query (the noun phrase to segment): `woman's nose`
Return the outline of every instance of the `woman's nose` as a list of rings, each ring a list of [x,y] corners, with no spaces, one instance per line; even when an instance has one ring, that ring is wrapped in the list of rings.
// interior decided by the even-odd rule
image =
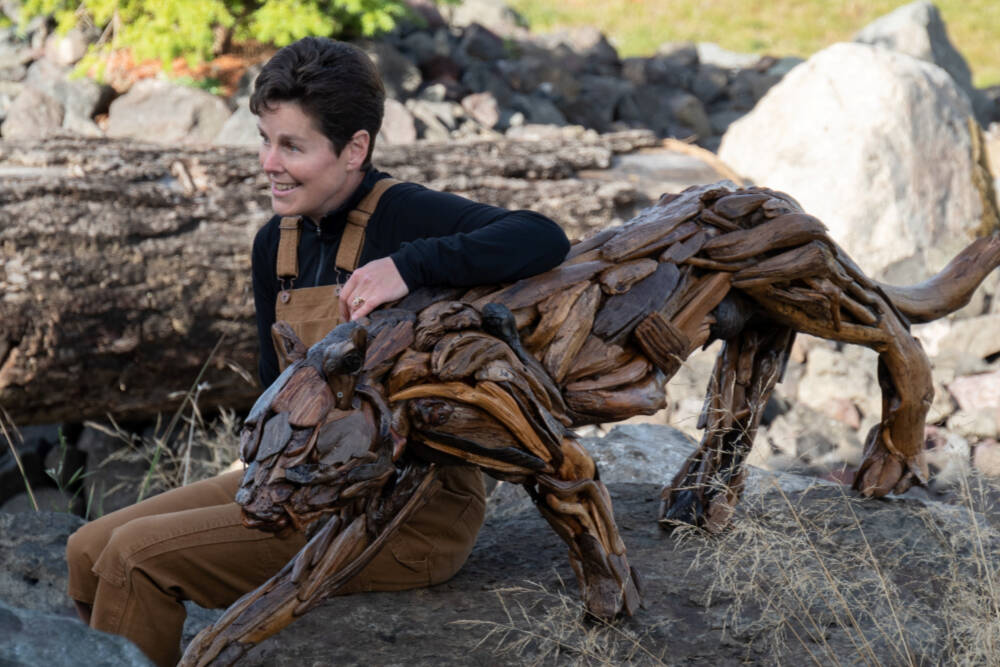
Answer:
[[[276,171],[280,171],[280,161],[278,158],[277,151],[272,148],[266,147],[261,147],[259,154],[259,158],[262,169],[269,172]]]

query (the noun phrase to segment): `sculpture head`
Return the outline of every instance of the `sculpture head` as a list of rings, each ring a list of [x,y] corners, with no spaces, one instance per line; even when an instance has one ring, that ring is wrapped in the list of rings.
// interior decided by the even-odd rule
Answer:
[[[271,531],[303,526],[339,508],[344,491],[352,498],[373,478],[382,479],[392,471],[392,444],[388,437],[388,409],[373,390],[356,385],[366,354],[367,330],[354,322],[340,325],[308,350],[286,323],[275,324],[275,337],[280,341],[279,351],[291,363],[262,395],[248,415],[241,434],[241,457],[247,467],[236,501],[243,507],[245,525]]]

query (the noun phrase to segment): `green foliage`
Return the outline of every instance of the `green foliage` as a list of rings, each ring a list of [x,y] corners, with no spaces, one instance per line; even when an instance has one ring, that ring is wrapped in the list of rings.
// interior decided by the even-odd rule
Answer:
[[[173,83],[203,90],[217,96],[223,95],[223,88],[222,83],[218,78],[212,77],[207,77],[200,79],[196,79],[189,76],[182,76],[171,79]]]
[[[58,432],[59,446],[59,456],[56,466],[45,470],[46,474],[51,478],[61,493],[68,498],[66,508],[57,508],[64,512],[72,513],[77,497],[83,490],[83,479],[89,475],[82,466],[72,471],[67,469],[66,463],[68,444],[61,427]],[[89,518],[93,497],[92,493],[87,503],[85,516]]]
[[[22,26],[35,16],[47,14],[55,18],[61,30],[65,31],[81,22],[91,23],[103,29],[103,38],[92,48],[88,64],[94,64],[95,58],[120,48],[130,48],[135,61],[158,58],[168,70],[174,57],[184,56],[191,65],[211,58],[220,41],[220,34],[228,33],[241,41],[249,39],[280,47],[306,36],[370,36],[392,29],[396,20],[408,12],[402,0],[24,0],[21,10]]]

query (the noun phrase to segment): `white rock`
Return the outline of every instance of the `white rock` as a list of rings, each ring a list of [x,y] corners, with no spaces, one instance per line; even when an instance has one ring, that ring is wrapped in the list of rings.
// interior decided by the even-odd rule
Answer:
[[[240,104],[235,112],[226,120],[218,134],[212,142],[217,145],[256,147],[260,146],[260,134],[257,125],[257,117],[249,110],[248,98]]]
[[[981,122],[988,122],[991,104],[985,95],[973,87],[971,70],[963,57],[948,38],[946,27],[936,6],[927,0],[919,0],[900,7],[863,28],[855,37],[855,41],[894,50],[937,65],[949,73],[956,83],[969,97]]]
[[[108,136],[129,138],[173,144],[209,143],[217,136],[232,112],[220,98],[200,89],[182,86],[159,80],[146,79],[136,83],[128,92],[112,102],[110,106],[107,132]]]
[[[967,121],[972,111],[967,98],[943,69],[912,57],[868,45],[839,43],[827,48],[789,72],[744,118],[732,124],[723,139],[719,154],[726,163],[756,183],[788,192],[809,212],[827,223],[832,235],[869,274],[907,283],[927,276],[929,269],[937,270],[960,248],[968,243],[981,215],[980,196],[971,181],[971,143]]]

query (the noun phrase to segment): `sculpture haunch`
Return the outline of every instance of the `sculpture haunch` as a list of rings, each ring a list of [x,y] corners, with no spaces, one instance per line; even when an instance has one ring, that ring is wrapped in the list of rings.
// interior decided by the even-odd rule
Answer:
[[[248,525],[270,530],[307,526],[312,539],[276,576],[240,600],[192,642],[182,664],[227,664],[329,596],[366,565],[386,540],[437,489],[437,467],[454,463],[474,464],[495,477],[523,484],[550,525],[566,541],[587,609],[602,618],[634,612],[640,600],[639,583],[615,524],[610,499],[590,457],[569,428],[654,413],[665,406],[665,384],[692,351],[716,338],[725,341],[713,372],[699,426],[705,430],[701,445],[663,491],[660,521],[690,523],[714,531],[724,527],[743,488],[746,459],[769,394],[781,377],[797,331],[869,347],[879,352],[878,376],[883,396],[881,421],[870,431],[854,488],[871,497],[902,491],[928,478],[922,451],[924,419],[933,395],[929,363],[907,322],[928,321],[963,306],[984,277],[1000,264],[1000,235],[975,241],[936,277],[911,289],[872,282],[829,237],[823,224],[786,195],[761,188],[738,189],[726,182],[668,195],[622,227],[606,230],[574,246],[563,265],[503,288],[418,291],[393,308],[374,312],[366,322],[340,325],[308,351],[281,322],[276,325],[289,366],[261,397],[247,417],[241,438],[242,456],[248,466],[238,497]]]

